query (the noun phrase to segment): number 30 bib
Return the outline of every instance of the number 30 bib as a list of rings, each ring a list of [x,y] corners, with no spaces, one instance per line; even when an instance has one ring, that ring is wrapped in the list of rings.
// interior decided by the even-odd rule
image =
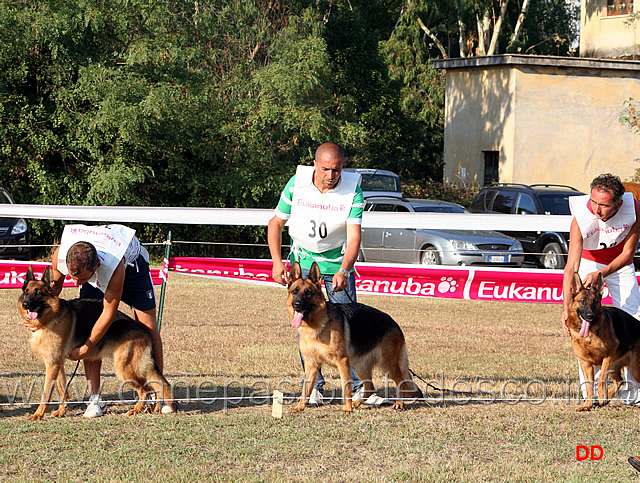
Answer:
[[[314,166],[298,166],[296,173],[289,224],[289,234],[298,245],[311,252],[320,253],[343,246],[346,240],[346,221],[350,213],[356,188],[360,180],[360,175],[355,173],[342,172],[340,182],[336,188],[326,193],[321,193],[313,183]]]

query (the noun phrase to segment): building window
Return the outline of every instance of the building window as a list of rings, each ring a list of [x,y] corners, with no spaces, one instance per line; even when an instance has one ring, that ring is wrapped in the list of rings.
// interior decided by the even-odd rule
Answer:
[[[484,184],[485,186],[495,182],[499,182],[499,174],[498,170],[499,166],[499,151],[483,151],[484,171]]]
[[[633,13],[633,0],[607,0],[607,16],[628,15]]]

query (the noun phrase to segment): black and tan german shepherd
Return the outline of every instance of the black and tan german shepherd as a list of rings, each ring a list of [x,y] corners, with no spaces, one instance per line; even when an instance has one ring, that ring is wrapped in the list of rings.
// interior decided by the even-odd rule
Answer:
[[[351,364],[364,384],[364,398],[353,404],[356,407],[374,393],[372,378],[373,367],[377,366],[397,384],[397,399],[393,408],[402,409],[404,398],[422,398],[422,392],[412,380],[408,368],[408,359],[404,335],[397,323],[387,314],[377,309],[360,303],[336,304],[325,301],[321,286],[322,278],[318,265],[314,262],[307,279],[302,279],[300,266],[296,261],[292,266],[288,281],[289,294],[287,304],[293,327],[298,329],[300,337],[300,349],[305,361],[305,382],[299,403],[289,411],[303,411],[314,386],[319,368],[324,364],[339,368],[344,403],[343,412],[352,413],[352,393],[350,375]]]
[[[44,389],[40,403],[35,413],[28,418],[34,420],[42,418],[51,400],[56,382],[60,398],[60,407],[51,414],[57,417],[64,416],[67,408],[64,363],[69,352],[84,343],[102,312],[103,306],[102,301],[91,299],[62,300],[52,292],[53,282],[50,267],[46,268],[41,281],[34,279],[33,268],[29,266],[18,302],[19,312],[25,321],[38,329],[31,334],[30,343],[33,352],[44,360],[46,369]],[[84,360],[112,359],[116,375],[121,381],[130,383],[138,393],[139,399],[134,408],[128,411],[126,415],[135,415],[143,410],[149,393],[154,390],[159,398],[153,410],[158,411],[162,400],[173,410],[175,406],[169,401],[172,397],[171,387],[158,368],[153,355],[151,334],[143,324],[118,311],[115,319],[103,337],[89,353]]]
[[[604,282],[601,273],[594,285],[588,288],[584,286],[578,273],[574,273],[570,293],[572,298],[569,308],[567,324],[569,328],[572,342],[572,347],[582,369],[586,384],[587,397],[584,405],[578,408],[577,412],[592,409],[594,392],[593,385],[590,381],[594,381],[594,366],[601,366],[598,382],[598,401],[600,405],[606,404],[614,395],[622,379],[621,372],[623,367],[628,366],[634,378],[640,382],[640,322],[631,315],[619,308],[603,306],[601,302]],[[607,393],[606,379],[609,375],[614,381]]]

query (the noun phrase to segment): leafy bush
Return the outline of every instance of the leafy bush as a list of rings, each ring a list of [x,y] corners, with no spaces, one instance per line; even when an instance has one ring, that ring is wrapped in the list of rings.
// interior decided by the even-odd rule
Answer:
[[[402,188],[403,196],[409,198],[437,199],[445,201],[454,202],[466,207],[470,206],[474,198],[478,194],[478,189],[462,186],[446,185],[441,182],[421,182],[412,180],[408,182],[402,182]]]

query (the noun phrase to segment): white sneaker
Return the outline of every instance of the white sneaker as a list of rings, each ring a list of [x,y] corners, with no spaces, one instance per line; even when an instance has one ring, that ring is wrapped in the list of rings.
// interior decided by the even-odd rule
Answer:
[[[308,404],[311,405],[315,406],[319,406],[324,404],[323,396],[318,389],[314,387],[309,398]]]
[[[363,387],[360,387],[355,393],[352,397],[352,402],[356,402],[362,399],[363,397],[364,390]]]
[[[164,402],[161,404],[161,408],[160,410],[161,414],[171,414],[175,412],[175,411],[174,407],[170,406]]]
[[[391,404],[391,402],[388,398],[383,398],[374,393],[366,399],[366,400],[362,403],[366,405],[379,406]]]
[[[161,404],[160,409],[160,413],[163,414],[170,414],[176,411],[175,410],[174,408],[168,405],[163,401]],[[156,393],[154,392],[150,392],[148,397],[147,404],[153,409],[156,403]]]
[[[370,395],[366,400],[362,401],[362,404],[374,406],[380,406],[392,403],[389,399],[383,398],[374,393],[374,394]],[[352,400],[353,402],[360,401],[364,398],[364,388],[362,387],[353,395]]]
[[[87,407],[83,415],[86,418],[92,418],[99,417],[103,416],[106,411],[106,402],[102,401],[100,395],[92,395],[89,399]]]

